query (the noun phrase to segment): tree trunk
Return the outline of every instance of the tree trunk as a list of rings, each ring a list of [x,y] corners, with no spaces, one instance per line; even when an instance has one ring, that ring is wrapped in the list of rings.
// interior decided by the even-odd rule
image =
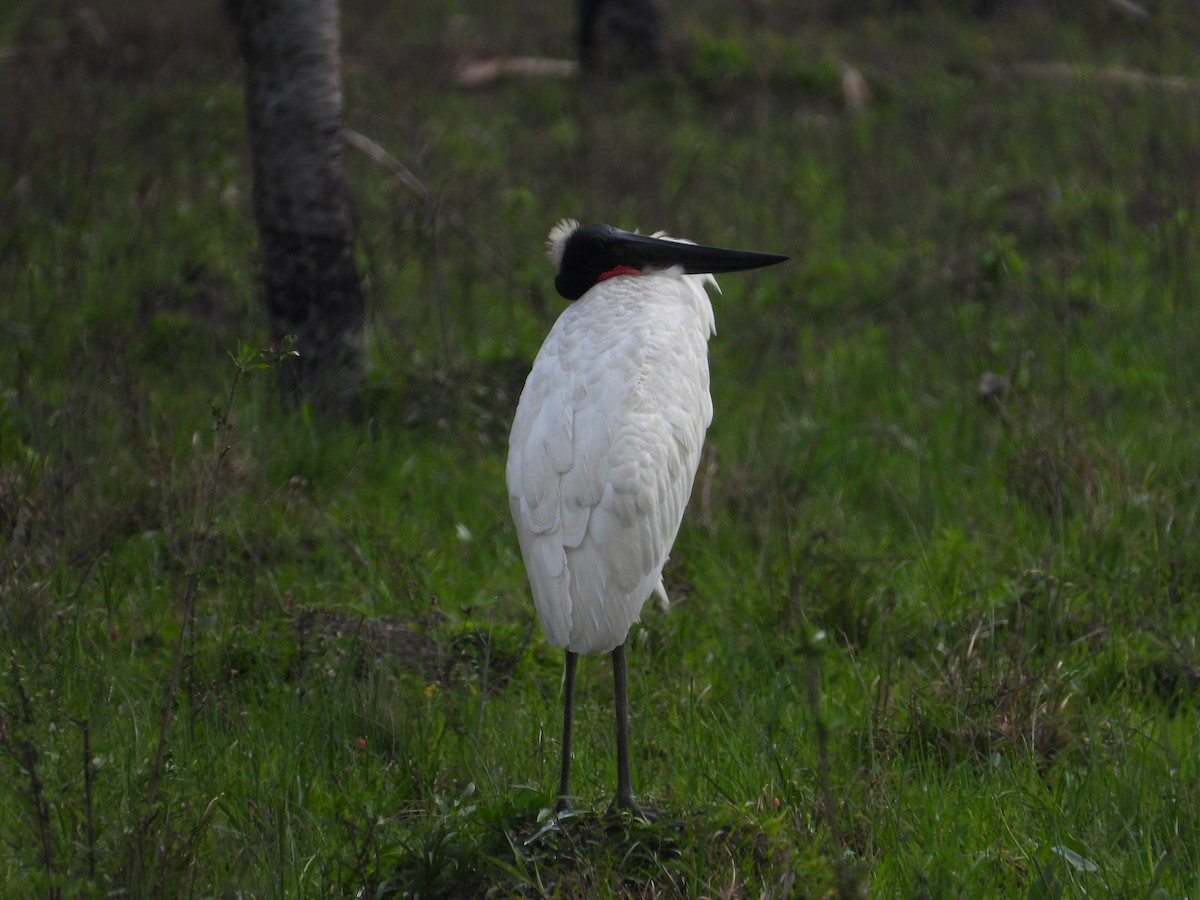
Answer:
[[[280,368],[284,403],[294,406],[307,402],[322,413],[354,413],[366,373],[364,300],[353,251],[354,226],[344,169],[341,124],[340,37],[337,0],[234,0],[230,4],[245,64],[248,131],[253,163],[254,207],[261,238],[264,297],[274,340],[295,334],[298,359]]]
[[[657,0],[579,0],[580,26],[579,30],[580,66],[587,75],[620,76],[636,71],[651,69],[657,66],[661,57],[662,14]]]

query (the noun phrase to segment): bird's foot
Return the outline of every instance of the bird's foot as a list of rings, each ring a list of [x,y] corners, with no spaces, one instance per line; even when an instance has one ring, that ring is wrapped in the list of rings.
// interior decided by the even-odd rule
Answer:
[[[656,821],[664,816],[664,811],[653,807],[644,807],[637,803],[632,794],[626,795],[618,794],[610,805],[608,811],[610,815],[619,812],[624,812],[635,818],[650,822]]]

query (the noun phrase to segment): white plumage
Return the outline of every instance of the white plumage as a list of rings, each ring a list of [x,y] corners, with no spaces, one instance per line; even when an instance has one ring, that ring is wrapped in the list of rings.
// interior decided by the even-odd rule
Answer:
[[[583,654],[607,652],[622,643],[652,591],[667,599],[660,577],[681,522],[712,415],[706,343],[714,332],[713,310],[703,284],[712,276],[684,274],[679,266],[656,273],[620,275],[600,282],[564,311],[544,342],[525,385],[511,431],[507,478],[510,503],[541,624],[550,643]]]
[[[539,351],[525,385],[512,426],[506,475],[510,504],[542,629],[551,643],[565,648],[562,766],[557,809],[569,807],[574,679],[578,655],[612,652],[616,719],[617,781],[614,805],[639,814],[632,788],[629,763],[625,640],[651,592],[667,599],[661,574],[681,523],[712,414],[706,347],[716,328],[705,284],[717,285],[711,274],[772,265],[784,256],[722,249],[566,220],[550,231],[549,250],[557,269],[556,289],[573,303],[560,316]]]

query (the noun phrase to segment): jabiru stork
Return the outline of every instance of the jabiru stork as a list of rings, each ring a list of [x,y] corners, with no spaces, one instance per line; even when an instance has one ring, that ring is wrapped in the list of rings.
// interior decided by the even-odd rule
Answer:
[[[541,626],[550,644],[566,649],[561,773],[556,810],[570,808],[571,736],[578,655],[611,653],[614,677],[617,771],[616,807],[642,814],[633,794],[629,764],[625,641],[651,593],[668,602],[661,574],[683,518],[712,416],[707,347],[716,325],[706,285],[717,285],[712,275],[773,265],[788,259],[782,255],[702,246],[658,234],[647,236],[600,224],[581,225],[570,219],[558,223],[549,234],[548,254],[557,267],[556,290],[571,303],[554,324],[537,355],[523,389],[511,430],[506,475],[510,506]]]

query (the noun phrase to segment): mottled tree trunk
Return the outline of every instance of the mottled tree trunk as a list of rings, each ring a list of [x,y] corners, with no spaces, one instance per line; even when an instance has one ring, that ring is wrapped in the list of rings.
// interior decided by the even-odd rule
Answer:
[[[580,64],[585,73],[614,76],[656,67],[661,57],[662,14],[657,0],[579,0],[580,24],[579,32]]]
[[[255,214],[261,237],[264,297],[274,340],[294,333],[300,358],[280,368],[284,402],[294,406],[307,401],[324,413],[354,412],[366,372],[364,300],[353,252],[354,232],[349,192],[344,173],[341,121],[340,37],[337,0],[234,0],[230,3],[245,64],[247,120],[253,164]]]

